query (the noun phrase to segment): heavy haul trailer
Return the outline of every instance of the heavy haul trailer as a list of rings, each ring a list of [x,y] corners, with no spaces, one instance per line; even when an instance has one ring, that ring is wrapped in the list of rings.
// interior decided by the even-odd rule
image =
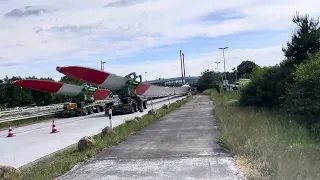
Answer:
[[[142,77],[141,75],[137,76],[136,73],[133,72],[124,77],[128,80],[127,81],[123,88],[115,90],[112,90],[111,97],[113,97],[117,100],[114,102],[106,103],[105,112],[106,116],[108,114],[110,109],[112,110],[112,114],[122,114],[133,113],[138,111],[143,112],[143,109],[147,109],[147,99],[140,96],[136,94],[136,89],[138,85],[142,82]],[[139,77],[139,81],[137,80]]]
[[[90,85],[86,84],[80,86],[51,81],[41,80],[33,80],[30,79],[26,80],[19,80],[12,83],[19,86],[22,88],[27,88],[35,90],[53,93],[59,95],[65,95],[73,97],[76,96],[82,96],[81,100],[74,102],[68,102],[64,104],[62,111],[57,114],[60,117],[71,117],[75,116],[91,114],[101,112],[103,112],[105,107],[105,102],[97,102],[97,100],[104,100],[109,98],[111,91],[106,89],[99,89]]]
[[[105,100],[109,98],[111,94],[116,95],[120,101],[112,103],[104,104],[103,105],[94,103],[87,99],[84,104],[78,104],[72,114],[71,109],[66,106],[65,110],[70,110],[70,114],[74,115],[75,113],[82,114],[97,112],[100,108],[94,110],[95,105],[102,106],[106,111],[106,104],[108,108],[113,108],[114,112],[121,110],[121,112],[142,110],[147,108],[147,101],[144,97],[148,98],[163,97],[172,95],[185,94],[190,91],[190,85],[184,85],[181,87],[164,87],[143,83],[140,76],[140,81],[136,81],[137,77],[135,73],[131,73],[127,76],[123,77],[110,73],[80,66],[68,66],[64,67],[57,67],[56,70],[61,73],[69,77],[78,79],[90,84],[107,89],[95,89],[93,96],[93,100]],[[15,81],[12,83],[21,87],[21,88],[25,88],[52,93],[60,95],[75,96],[79,95],[86,91],[86,87],[45,80],[33,80],[29,79],[27,80],[21,80]],[[85,93],[89,97],[87,93]]]
[[[63,107],[63,109],[60,115],[62,117],[73,117],[81,115],[85,115],[89,114],[98,113],[104,111],[105,105],[105,103],[97,102],[96,103],[93,95],[96,92],[98,88],[90,86],[91,85],[84,85],[83,92],[83,101],[81,101],[73,103],[65,103]]]
[[[63,107],[63,109],[60,114],[60,117],[72,117],[79,116],[96,113],[104,111],[105,103],[99,103],[87,104],[84,102],[79,102],[75,103],[65,103]]]

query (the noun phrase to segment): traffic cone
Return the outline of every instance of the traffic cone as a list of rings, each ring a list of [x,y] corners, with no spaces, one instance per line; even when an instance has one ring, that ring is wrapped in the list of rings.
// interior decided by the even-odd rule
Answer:
[[[7,137],[14,137],[16,135],[14,135],[10,124],[9,126],[9,132]]]
[[[52,125],[52,129],[51,133],[55,133],[59,132],[56,128],[54,120],[53,121]]]

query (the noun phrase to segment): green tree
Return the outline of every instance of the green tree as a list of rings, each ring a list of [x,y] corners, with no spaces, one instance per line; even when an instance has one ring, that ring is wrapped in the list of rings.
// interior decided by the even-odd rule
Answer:
[[[298,27],[298,28],[292,38],[291,42],[287,42],[287,48],[283,48],[284,55],[286,56],[286,59],[280,63],[280,65],[275,66],[263,69],[257,78],[255,74],[252,75],[253,79],[246,88],[244,88],[242,92],[241,103],[244,105],[263,106],[273,108],[281,108],[287,97],[286,93],[292,86],[295,83],[292,74],[294,71],[294,66],[302,63],[308,61],[310,55],[314,54],[320,47],[320,37],[319,32],[318,21],[316,21],[312,18],[310,19],[307,15],[301,16],[297,15],[293,17],[293,21]]]
[[[65,76],[64,76],[58,81],[60,82],[70,84],[79,85],[83,85],[84,83],[84,82],[77,79],[72,78]]]
[[[198,89],[200,92],[206,90],[206,89],[215,88],[219,81],[219,74],[218,74],[213,71],[207,70],[203,72],[202,71],[200,78],[198,82]]]
[[[251,78],[251,75],[255,68],[260,68],[257,64],[251,61],[247,60],[242,62],[241,63],[241,64],[237,66],[237,74],[238,78]]]
[[[300,15],[296,13],[292,20],[298,27],[298,28],[294,33],[290,42],[287,42],[287,46],[286,48],[282,48],[282,52],[283,50],[285,56],[288,60],[289,61],[284,64],[285,65],[293,69],[294,65],[298,65],[303,62],[309,59],[309,54],[315,54],[320,48],[320,30],[318,24],[319,26],[319,19],[309,18],[308,14],[304,15]]]
[[[284,107],[288,112],[301,114],[304,115],[320,115],[320,57],[320,51],[311,57],[309,61],[299,65],[296,69],[293,76],[295,84],[291,85],[287,92],[286,91]]]

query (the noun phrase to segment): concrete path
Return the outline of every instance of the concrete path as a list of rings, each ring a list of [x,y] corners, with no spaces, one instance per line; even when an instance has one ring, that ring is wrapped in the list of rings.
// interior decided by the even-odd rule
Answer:
[[[20,167],[48,155],[52,154],[52,153],[67,147],[78,142],[81,137],[88,135],[92,135],[100,133],[103,128],[109,125],[109,120],[105,114],[103,112],[90,115],[68,118],[57,119],[55,122],[57,129],[61,132],[50,134],[52,127],[52,121],[46,121],[34,124],[17,128],[13,128],[13,131],[16,136],[15,137],[7,138],[8,131],[0,131],[0,165],[9,165],[15,167]],[[152,109],[149,102],[148,108],[142,112],[138,112],[126,115],[118,115],[112,117],[113,126],[115,127],[123,123],[127,120],[147,114],[148,110]],[[154,109],[159,109],[162,105],[170,103],[166,98],[154,100]],[[173,102],[178,100],[178,98],[173,98],[169,101]]]
[[[206,96],[199,96],[177,110],[169,114],[156,123],[152,124],[136,134],[129,137],[119,145],[111,148],[97,155],[91,160],[75,167],[70,171],[56,180],[79,180],[88,179],[93,180],[126,179],[148,179],[152,180],[183,179],[244,179],[236,166],[233,158],[228,155],[223,153],[217,143],[217,137],[219,133],[216,125],[216,121],[212,113],[213,107],[210,99]]]

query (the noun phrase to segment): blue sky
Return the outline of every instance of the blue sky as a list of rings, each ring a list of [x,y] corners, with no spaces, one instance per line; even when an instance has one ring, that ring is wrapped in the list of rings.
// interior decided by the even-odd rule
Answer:
[[[187,75],[199,75],[203,70],[215,68],[214,61],[220,61],[219,69],[222,70],[222,52],[217,48],[228,46],[226,53],[226,67],[228,71],[245,60],[251,60],[262,66],[278,64],[283,58],[281,48],[290,38],[295,26],[291,20],[296,11],[316,17],[320,17],[320,13],[315,7],[320,7],[320,2],[315,0],[300,1],[296,0],[271,1],[251,0],[222,2],[214,0],[203,0],[201,4],[193,0],[177,0],[173,1],[165,0],[80,0],[76,2],[69,0],[31,0],[23,2],[18,0],[0,1],[0,40],[0,77],[9,76],[31,76],[60,78],[61,74],[55,71],[56,66],[78,65],[100,69],[100,60],[106,61],[105,71],[123,75],[134,71],[141,74],[148,72],[147,79],[176,76],[180,76],[179,49],[183,51],[185,55]]]

